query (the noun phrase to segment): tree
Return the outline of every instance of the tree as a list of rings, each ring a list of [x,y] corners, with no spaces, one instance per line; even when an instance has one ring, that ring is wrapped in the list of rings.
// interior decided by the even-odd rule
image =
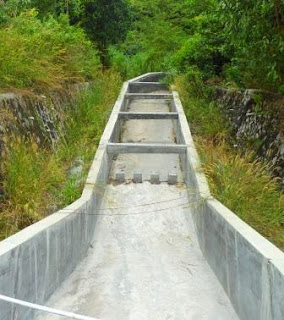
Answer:
[[[83,7],[83,11],[81,21],[83,27],[91,40],[92,40],[97,44],[103,65],[106,66],[106,52],[108,45],[115,44],[124,39],[130,24],[130,6],[127,0],[85,0]]]
[[[283,28],[284,24],[283,17],[283,13],[284,3],[277,0],[262,1],[256,0],[247,1],[225,0],[218,1],[219,9],[219,19],[223,22],[225,35],[229,42],[233,54],[232,65],[228,70],[231,75],[238,73],[243,80],[245,85],[252,87],[262,87],[268,89],[278,89],[283,83],[283,74],[284,66],[283,53],[284,49],[283,38]]]
[[[31,7],[36,7],[39,12],[40,17],[44,17],[50,14],[55,16],[59,16],[60,14],[64,13],[68,15],[70,19],[77,17],[81,14],[83,0],[56,0],[58,1],[50,0],[30,0],[31,3]]]

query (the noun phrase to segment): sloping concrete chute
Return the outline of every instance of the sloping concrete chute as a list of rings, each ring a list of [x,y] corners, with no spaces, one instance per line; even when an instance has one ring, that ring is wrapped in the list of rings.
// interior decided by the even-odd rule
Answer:
[[[71,318],[77,319],[126,320],[188,320],[192,319],[205,320],[284,320],[284,254],[211,196],[205,177],[202,172],[188,124],[177,92],[172,92],[160,80],[164,77],[164,73],[149,73],[124,83],[100,142],[81,198],[66,208],[25,229],[0,243],[0,320],[39,320]]]

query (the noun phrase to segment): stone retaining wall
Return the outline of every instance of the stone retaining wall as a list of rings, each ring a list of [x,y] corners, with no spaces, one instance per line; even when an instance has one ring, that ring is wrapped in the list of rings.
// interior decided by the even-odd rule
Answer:
[[[284,96],[258,90],[247,90],[243,92],[240,91],[218,88],[214,96],[218,103],[225,112],[233,129],[233,134],[235,138],[235,146],[244,149],[253,149],[260,158],[267,161],[272,164],[272,173],[281,179],[281,183],[284,188]]]
[[[31,92],[22,91],[10,92],[0,94],[0,183],[1,181],[1,176],[3,161],[1,161],[10,148],[15,139],[26,137],[33,137],[35,142],[40,146],[51,148],[59,141],[61,136],[64,136],[64,126],[67,110],[75,106],[76,98],[81,91],[89,87],[89,83],[79,83],[67,86],[59,90],[49,90],[42,94],[35,94]],[[1,194],[1,182],[0,184],[0,196]]]

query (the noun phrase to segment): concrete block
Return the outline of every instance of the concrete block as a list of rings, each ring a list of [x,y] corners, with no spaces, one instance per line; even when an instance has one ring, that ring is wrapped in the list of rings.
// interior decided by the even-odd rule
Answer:
[[[173,185],[177,183],[177,177],[178,177],[176,173],[169,173],[168,176],[168,184]]]
[[[272,262],[270,262],[268,266],[269,266],[268,273],[269,271],[269,278],[271,282],[271,291],[269,291],[269,292],[271,299],[271,315],[273,319],[284,319],[284,279],[283,275],[284,265],[282,262],[281,265],[277,266],[273,260]]]
[[[107,146],[107,152],[110,154],[134,153],[159,153],[184,154],[188,151],[186,145],[168,144],[160,143],[108,143]]]
[[[157,82],[159,81],[166,76],[166,73],[164,72],[151,72],[144,74],[140,76],[133,78],[129,80],[130,84],[132,82]]]
[[[123,172],[117,172],[116,175],[116,181],[119,183],[124,183],[125,179],[125,173]]]
[[[150,93],[154,91],[165,90],[167,90],[167,86],[164,84],[153,82],[134,82],[129,84],[129,93]]]
[[[198,156],[178,94],[151,94],[151,90],[166,89],[163,85],[155,83],[163,73],[151,73],[131,80],[140,82],[129,87],[129,81],[125,83],[103,135],[87,179],[87,183],[81,198],[66,208],[27,228],[0,243],[0,292],[8,296],[15,296],[24,300],[43,304],[70,274],[86,253],[94,233],[98,217],[95,213],[100,206],[104,195],[104,191],[114,154],[121,153],[174,153],[179,155],[181,160],[200,248],[209,264],[229,297],[241,320],[253,320],[284,319],[284,262],[283,253],[258,234],[217,201],[211,199],[207,181],[201,170]],[[180,125],[175,127],[177,135],[177,144],[155,144],[109,143],[118,141],[120,118],[174,118],[178,117]],[[134,99],[175,99],[170,110],[179,114],[167,113],[160,114],[152,113],[119,113],[125,109],[128,101]],[[5,303],[0,300],[0,320],[16,319],[33,320],[33,310]],[[152,184],[160,184],[160,173],[152,172],[149,179]],[[125,172],[116,172],[116,181],[122,184],[125,180]],[[133,175],[133,182],[142,183],[142,173],[136,171]],[[177,174],[168,173],[168,184],[177,183]]]
[[[136,99],[134,100],[145,99],[152,99],[161,100],[159,99],[165,100],[169,100],[173,98],[173,95],[171,94],[165,94],[153,93],[155,94],[147,93],[128,93],[124,95],[126,96],[125,97],[126,101]],[[125,110],[125,109],[126,108],[122,109]]]
[[[159,173],[153,172],[152,172],[150,176],[150,182],[153,184],[159,184],[160,182]]]
[[[159,119],[157,120],[162,119],[162,120],[167,119],[177,120],[178,118],[178,113],[176,112],[158,112],[160,113],[154,112],[121,112],[117,115],[119,116],[119,120],[131,120],[129,119],[140,120],[146,119],[148,120]],[[111,141],[114,141],[114,139],[111,139]]]
[[[135,172],[133,175],[133,182],[136,183],[142,183],[142,173]]]

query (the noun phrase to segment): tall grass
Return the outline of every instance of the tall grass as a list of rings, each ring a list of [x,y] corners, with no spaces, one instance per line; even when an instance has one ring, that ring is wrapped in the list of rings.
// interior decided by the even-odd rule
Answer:
[[[0,240],[41,219],[50,213],[71,203],[80,196],[88,170],[114,102],[119,92],[121,84],[120,75],[110,71],[99,76],[94,83],[92,88],[81,95],[76,108],[67,114],[66,135],[55,151],[39,148],[32,140],[16,140],[12,149],[5,160],[3,188],[5,196],[4,200],[0,205]],[[70,168],[82,165],[82,171],[75,175],[70,173]]]
[[[203,164],[203,169],[208,179],[212,194],[251,226],[268,239],[273,242],[281,248],[284,248],[284,196],[280,191],[276,179],[271,177],[268,173],[267,165],[254,158],[253,154],[248,152],[243,154],[232,151],[224,141],[216,143],[200,138],[196,140],[201,156]]]
[[[193,69],[186,75],[181,75],[175,79],[175,86],[179,92],[184,105],[186,115],[194,134],[203,136],[202,137],[215,140],[221,138],[227,137],[230,133],[230,129],[226,122],[225,116],[223,114],[218,108],[215,102],[209,99],[207,90],[201,78],[201,75],[199,71]]]
[[[67,81],[78,81],[93,77],[100,66],[98,55],[91,42],[87,40],[83,30],[78,27],[69,25],[68,17],[64,14],[56,20],[51,16],[42,21],[37,18],[37,13],[34,9],[23,13],[16,17],[11,19],[10,24],[0,29],[0,88],[6,88],[13,87],[20,88],[43,87],[41,86],[58,87]]]
[[[252,152],[241,152],[234,149],[231,144],[230,129],[227,124],[226,120],[216,104],[208,99],[206,90],[203,86],[199,79],[199,75],[191,73],[187,76],[181,76],[177,78],[175,84],[181,95],[182,100],[189,123],[193,129],[195,142],[201,157],[202,166],[208,180],[211,191],[214,196],[242,219],[264,236],[280,248],[284,249],[284,195],[280,192],[278,184],[276,179],[271,177],[268,172],[268,165],[258,160]]]

